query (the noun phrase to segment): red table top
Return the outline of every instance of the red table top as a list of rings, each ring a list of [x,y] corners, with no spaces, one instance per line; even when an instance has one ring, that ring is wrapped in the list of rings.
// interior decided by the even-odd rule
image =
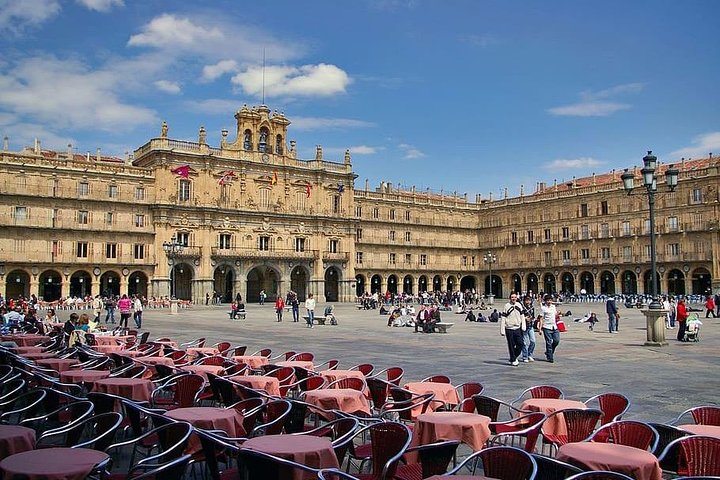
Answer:
[[[59,375],[62,382],[70,383],[83,382],[92,382],[103,379],[108,378],[110,374],[110,371],[102,370],[66,370]]]
[[[0,459],[3,459],[14,454],[34,449],[36,439],[36,435],[34,429],[16,425],[0,425]]]
[[[682,425],[678,425],[678,428],[697,435],[707,436],[711,437],[720,438],[720,426],[709,425],[687,424]]]
[[[557,459],[580,467],[584,469],[616,471],[630,476],[638,480],[661,480],[662,472],[657,458],[651,452],[628,446],[608,443],[590,442],[578,442],[566,444],[560,447],[556,456]]]
[[[4,475],[4,480],[11,480],[17,478],[22,478],[26,480],[83,480],[97,464],[109,458],[106,453],[82,448],[49,448],[18,453],[0,461],[0,470]]]

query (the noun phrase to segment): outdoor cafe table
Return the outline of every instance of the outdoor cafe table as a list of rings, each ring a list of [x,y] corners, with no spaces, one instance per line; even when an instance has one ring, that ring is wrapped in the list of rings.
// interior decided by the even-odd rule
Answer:
[[[447,383],[425,382],[411,382],[405,384],[404,388],[416,394],[427,394],[431,393],[435,395],[434,400],[439,400],[451,405],[457,405],[459,402],[459,398],[453,385]],[[432,401],[427,408],[428,411],[432,411],[436,408],[438,404]],[[421,408],[414,408],[412,414],[413,418],[421,413]]]
[[[109,377],[111,371],[105,370],[78,370],[74,369],[65,371],[60,374],[60,378],[61,382],[70,383],[82,383],[86,382],[91,384],[98,380],[104,379]]]
[[[90,348],[100,353],[108,354],[109,353],[118,353],[122,351],[125,347],[123,345],[115,344],[117,345],[105,344],[95,345]]]
[[[22,354],[23,357],[29,360],[36,360],[52,358],[56,358],[56,356],[54,352],[37,352],[33,353],[28,353]]]
[[[289,435],[268,435],[252,438],[242,444],[242,448],[270,454],[314,468],[339,468],[338,461],[329,439],[307,435]],[[308,477],[306,472],[293,469],[293,479],[298,480],[306,478],[315,478],[314,476]]]
[[[238,375],[227,378],[232,381],[256,390],[264,390],[267,394],[280,397],[279,379],[275,377],[258,375]]]
[[[326,410],[339,410],[343,412],[350,413],[362,412],[369,415],[371,414],[370,406],[366,397],[363,392],[352,389],[319,389],[305,392],[303,401]]]
[[[413,434],[413,446],[430,444],[438,441],[451,440],[458,440],[470,446],[473,451],[481,450],[491,435],[489,427],[491,419],[486,416],[472,413],[458,412],[431,412],[419,415],[416,419]]]
[[[134,357],[136,361],[149,365],[166,365],[164,366],[174,367],[174,362],[171,358],[167,357],[147,356]]]
[[[286,361],[276,362],[275,365],[285,367],[299,367],[310,371],[314,370],[314,363],[311,361],[304,361],[296,360],[294,361]]]
[[[26,451],[33,450],[35,446],[36,437],[34,429],[16,425],[0,425],[0,460],[15,454]]]
[[[121,350],[117,352],[114,353],[120,354],[119,355],[133,358],[138,357],[142,357],[144,356],[144,352],[133,350]]]
[[[213,430],[223,430],[230,438],[243,437],[246,433],[243,427],[243,418],[240,412],[233,408],[203,407],[186,407],[184,408],[179,408],[168,411],[164,415],[175,420],[181,421],[185,421],[198,428]],[[188,453],[195,453],[201,451],[201,445],[197,437],[193,435],[190,440],[188,447]]]
[[[191,357],[196,357],[200,354],[214,356],[219,355],[219,350],[214,347],[190,347],[186,349],[186,353]]]
[[[540,412],[549,415],[559,410],[568,409],[583,409],[587,408],[583,402],[574,400],[562,399],[532,398],[524,401],[519,410],[535,412]],[[564,419],[560,413],[548,419],[543,425],[543,432],[555,435],[566,435],[567,431]],[[518,413],[517,416],[523,415]]]
[[[46,347],[34,346],[29,346],[27,347],[22,347],[10,348],[12,349],[10,350],[19,355],[23,355],[31,353],[40,353],[44,352]]]
[[[241,356],[233,356],[232,358],[235,362],[247,364],[251,368],[258,368],[264,365],[268,365],[269,361],[267,357],[263,356],[254,355],[243,355]]]
[[[127,343],[129,340],[137,338],[133,335],[116,335],[118,336],[110,335],[105,335],[95,334],[96,345],[118,345],[121,343]]]
[[[78,359],[63,359],[53,358],[51,359],[40,359],[35,361],[36,364],[40,366],[45,367],[61,372],[69,370],[71,365],[74,365],[80,363]]]
[[[4,480],[83,480],[92,472],[96,465],[108,459],[108,455],[103,452],[82,448],[49,448],[29,451],[16,454],[6,458],[0,462],[0,471]]]
[[[347,378],[358,378],[364,381],[367,380],[365,376],[361,371],[357,370],[325,370],[318,373],[329,383],[342,379]]]
[[[677,425],[679,429],[689,432],[695,435],[699,435],[717,438],[720,439],[720,426],[710,425],[686,424],[682,425]]]
[[[207,382],[207,373],[210,373],[214,375],[219,376],[224,375],[225,371],[224,367],[220,366],[212,365],[188,365],[186,366],[180,367],[181,370],[190,372],[202,376]]]
[[[94,382],[93,389],[95,392],[114,394],[135,401],[149,401],[152,392],[154,388],[153,382],[147,379],[123,378],[106,378]]]
[[[559,449],[556,456],[557,459],[577,466],[585,470],[607,470],[626,474],[638,480],[661,480],[662,472],[658,459],[650,452],[633,447],[618,444],[594,442],[576,442],[563,445]]]
[[[8,341],[15,342],[19,347],[23,347],[36,346],[36,345],[50,340],[49,336],[33,334],[21,335],[23,334],[16,334],[14,335],[4,335],[0,337],[0,341]]]

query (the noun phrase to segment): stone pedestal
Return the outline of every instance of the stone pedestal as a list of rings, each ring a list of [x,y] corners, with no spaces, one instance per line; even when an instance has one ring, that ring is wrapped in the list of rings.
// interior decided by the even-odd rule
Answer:
[[[486,301],[486,305],[494,305],[494,295],[491,294],[486,297],[487,303]]]
[[[646,317],[647,339],[644,345],[647,346],[667,346],[668,344],[665,337],[665,322],[668,311],[661,309],[645,309],[641,311]]]
[[[178,314],[178,305],[179,301],[175,299],[174,299],[170,301],[170,314]]]

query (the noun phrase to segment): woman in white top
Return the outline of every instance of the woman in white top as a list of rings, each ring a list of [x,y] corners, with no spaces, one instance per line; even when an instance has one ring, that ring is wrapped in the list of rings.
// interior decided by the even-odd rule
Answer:
[[[551,363],[554,363],[554,353],[560,342],[560,335],[556,321],[557,311],[550,295],[545,295],[541,306],[542,318],[542,330],[546,345],[546,360]]]

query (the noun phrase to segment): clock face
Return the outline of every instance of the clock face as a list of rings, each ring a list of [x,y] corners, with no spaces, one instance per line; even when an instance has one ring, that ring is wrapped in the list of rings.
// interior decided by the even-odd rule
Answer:
[[[264,163],[268,163],[270,159],[269,155],[267,154],[263,154],[262,156],[262,160]]]

